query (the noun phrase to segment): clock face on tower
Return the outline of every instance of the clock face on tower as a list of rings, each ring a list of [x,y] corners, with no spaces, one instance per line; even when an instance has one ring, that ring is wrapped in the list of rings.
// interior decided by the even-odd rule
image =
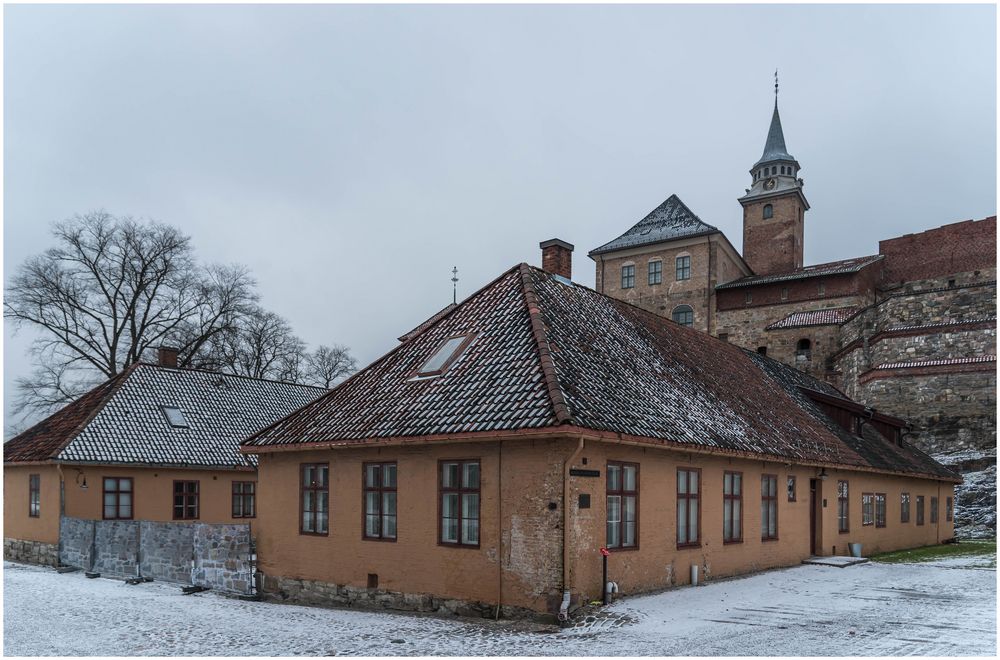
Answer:
[[[768,178],[764,183],[764,188],[767,190],[772,190],[776,185],[776,180],[773,178]]]

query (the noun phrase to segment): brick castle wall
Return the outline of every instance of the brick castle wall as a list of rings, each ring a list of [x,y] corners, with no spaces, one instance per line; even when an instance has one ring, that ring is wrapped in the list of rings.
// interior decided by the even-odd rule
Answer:
[[[943,276],[954,273],[995,268],[996,260],[996,216],[981,220],[958,222],[922,232],[880,241],[879,252],[885,255],[883,280],[886,284],[907,282]]]

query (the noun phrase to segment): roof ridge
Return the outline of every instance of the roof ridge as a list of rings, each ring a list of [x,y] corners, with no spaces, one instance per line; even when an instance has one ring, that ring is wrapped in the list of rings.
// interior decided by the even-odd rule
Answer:
[[[545,334],[544,324],[540,316],[540,302],[534,284],[531,280],[531,266],[526,263],[520,263],[519,268],[523,293],[539,358],[546,387],[553,407],[553,411],[559,424],[573,424],[574,420],[560,386],[551,352]]]
[[[152,367],[157,369],[181,372],[192,372],[244,379],[284,385],[329,391],[330,388],[302,383],[298,383],[269,378],[263,378],[242,374],[237,374],[203,368],[193,367],[170,367],[153,362],[139,361],[132,366],[137,366]]]

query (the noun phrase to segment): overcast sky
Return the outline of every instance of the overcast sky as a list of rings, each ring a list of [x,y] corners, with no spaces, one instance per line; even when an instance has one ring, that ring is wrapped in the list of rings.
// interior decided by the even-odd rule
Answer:
[[[672,193],[741,247],[741,194],[750,184],[749,168],[761,155],[773,104],[773,71],[780,69],[780,106],[788,150],[799,160],[811,209],[806,216],[806,264],[876,253],[878,239],[996,213],[996,22],[994,6],[131,6],[8,6],[4,7],[4,282],[26,258],[50,247],[49,223],[94,209],[161,220],[190,233],[200,260],[246,263],[259,281],[263,305],[285,316],[309,344],[345,342],[365,365],[395,345],[395,339],[451,301],[450,269],[458,265],[462,298],[517,262],[540,263],[538,241],[557,237],[575,244],[574,279],[592,287],[595,269],[586,252],[623,232]],[[4,400],[11,402],[13,380],[31,371],[26,353],[32,334],[5,329]]]

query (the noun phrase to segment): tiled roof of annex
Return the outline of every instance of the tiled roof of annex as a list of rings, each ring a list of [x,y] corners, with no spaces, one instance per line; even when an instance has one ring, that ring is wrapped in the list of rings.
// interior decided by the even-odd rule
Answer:
[[[890,450],[891,460],[873,461],[844,438],[846,434],[798,391],[801,382],[842,398],[838,391],[770,359],[764,369],[755,354],[521,263],[461,303],[452,312],[335,388],[323,397],[243,442],[245,452],[267,451],[268,446],[356,445],[378,440],[531,429],[582,428],[605,434],[634,437],[656,444],[699,447],[724,453],[771,457],[956,478],[935,462],[914,459],[912,449]],[[417,370],[450,338],[473,334],[474,340],[448,371],[431,378],[416,377]]]
[[[794,312],[780,320],[768,325],[764,330],[770,330],[811,326],[841,324],[853,317],[860,309],[856,307],[839,308]]]
[[[808,266],[788,272],[746,277],[715,286],[717,290],[736,288],[803,279],[814,277],[855,273],[876,262],[884,259],[884,255],[872,255]]]
[[[239,443],[250,435],[326,393],[326,389],[199,370],[171,368],[139,362],[4,444],[4,463],[45,461],[209,467],[252,467],[256,461],[239,451]],[[179,409],[187,426],[175,428],[169,422],[163,409],[172,407]]]

